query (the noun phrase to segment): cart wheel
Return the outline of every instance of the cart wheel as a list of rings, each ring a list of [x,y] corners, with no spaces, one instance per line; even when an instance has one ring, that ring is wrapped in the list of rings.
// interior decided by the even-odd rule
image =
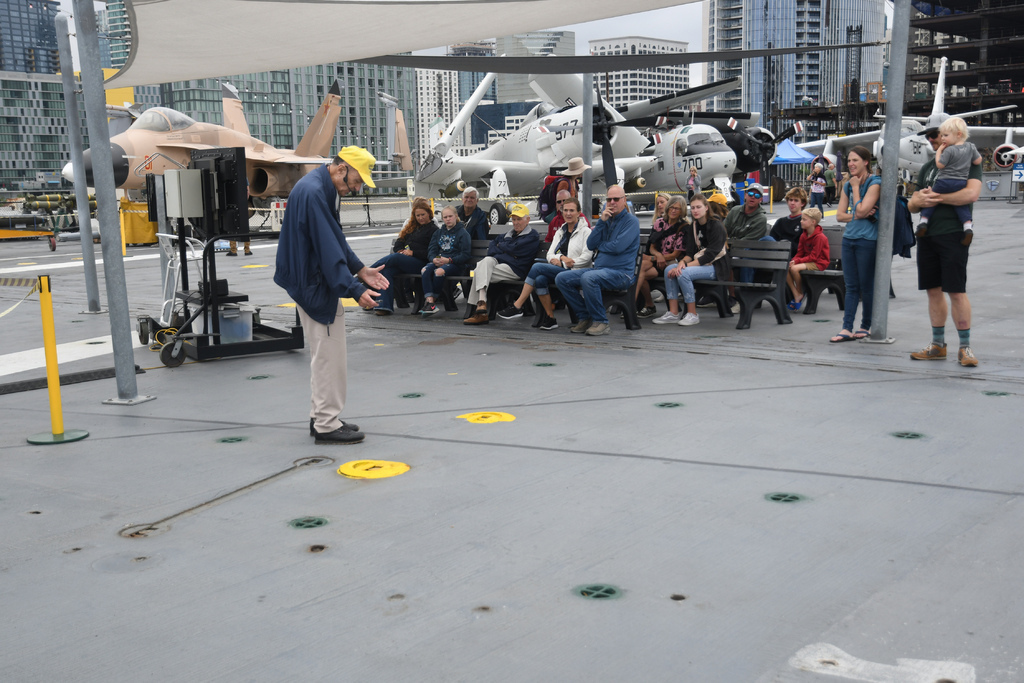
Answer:
[[[178,354],[174,355],[175,341],[169,341],[160,349],[160,358],[162,363],[168,367],[177,367],[184,363],[185,357],[184,348],[180,349]]]
[[[138,322],[138,337],[142,345],[148,345],[150,334],[148,320],[139,319]]]
[[[49,236],[48,240],[49,244],[49,247],[50,251],[55,251],[56,249],[57,244],[56,239],[54,236]]]

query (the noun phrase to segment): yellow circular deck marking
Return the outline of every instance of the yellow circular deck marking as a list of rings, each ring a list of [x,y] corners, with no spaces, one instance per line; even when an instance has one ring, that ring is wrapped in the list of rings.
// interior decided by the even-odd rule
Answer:
[[[252,264],[248,265],[245,265],[241,267],[247,269],[262,268],[266,268],[270,266],[268,265]]]
[[[498,422],[510,422],[516,419],[513,415],[502,412],[477,412],[456,416],[461,419],[466,419],[468,422],[478,424],[488,424]]]
[[[345,463],[338,468],[338,473],[349,478],[358,479],[374,479],[392,477],[408,472],[411,466],[400,462],[371,460],[362,460]]]
[[[293,308],[297,305],[293,302],[291,303],[280,304],[275,307]]]

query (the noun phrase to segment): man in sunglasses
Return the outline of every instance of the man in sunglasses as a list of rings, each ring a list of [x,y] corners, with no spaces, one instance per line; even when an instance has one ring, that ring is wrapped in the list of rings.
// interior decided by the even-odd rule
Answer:
[[[564,271],[556,275],[555,283],[578,320],[577,324],[569,330],[574,333],[583,333],[592,336],[609,334],[610,328],[601,290],[626,290],[633,280],[640,241],[639,222],[636,216],[627,210],[624,189],[618,185],[611,185],[607,191],[607,203],[587,240],[587,248],[596,254],[591,268]]]
[[[758,240],[768,234],[767,215],[761,206],[764,189],[759,183],[751,183],[744,192],[743,203],[733,207],[728,214],[723,222],[730,240]]]
[[[557,214],[549,223],[547,235],[545,239],[546,242],[551,242],[558,230],[565,224],[565,220],[562,214],[562,210],[564,202],[574,196],[567,190],[562,190],[557,193],[556,200],[556,206]],[[591,227],[590,220],[584,215],[580,216],[586,222],[587,227]]]

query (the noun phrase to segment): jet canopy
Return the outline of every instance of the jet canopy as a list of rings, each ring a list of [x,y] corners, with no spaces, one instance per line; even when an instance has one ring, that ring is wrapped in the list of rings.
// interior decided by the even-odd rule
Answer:
[[[700,154],[706,154],[725,151],[729,149],[723,136],[711,126],[702,125],[698,126],[686,126],[680,131],[676,143],[676,154],[682,156]]]
[[[129,128],[133,130],[145,130],[159,132],[168,132],[186,129],[196,123],[193,119],[172,109],[161,107],[153,107],[144,112]]]

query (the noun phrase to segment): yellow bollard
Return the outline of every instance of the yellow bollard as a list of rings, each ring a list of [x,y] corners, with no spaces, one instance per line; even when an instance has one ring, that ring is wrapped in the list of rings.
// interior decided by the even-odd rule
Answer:
[[[50,279],[48,275],[39,276],[39,287],[46,368],[49,397],[52,433],[34,435],[27,438],[29,443],[38,444],[51,444],[77,441],[88,437],[88,432],[84,430],[71,430],[65,434],[63,420],[60,389],[60,381],[58,365]]]

